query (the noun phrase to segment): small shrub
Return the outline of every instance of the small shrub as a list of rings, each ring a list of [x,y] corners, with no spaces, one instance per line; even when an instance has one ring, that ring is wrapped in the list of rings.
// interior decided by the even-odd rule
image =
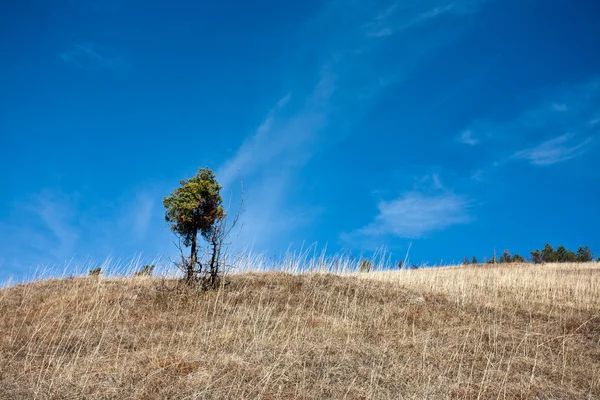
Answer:
[[[360,272],[370,272],[370,271],[372,268],[372,264],[369,260],[365,259],[361,260],[361,261],[359,269],[360,269]]]
[[[100,276],[101,272],[101,267],[99,267],[88,271],[88,276],[92,277],[96,277]]]
[[[468,257],[465,257],[463,260],[462,265],[469,265],[470,263],[470,261]]]
[[[473,256],[471,263],[474,264],[478,264],[478,260],[477,260],[476,256]]]
[[[134,274],[134,276],[151,276],[155,267],[154,265],[145,265],[140,271],[136,271]]]

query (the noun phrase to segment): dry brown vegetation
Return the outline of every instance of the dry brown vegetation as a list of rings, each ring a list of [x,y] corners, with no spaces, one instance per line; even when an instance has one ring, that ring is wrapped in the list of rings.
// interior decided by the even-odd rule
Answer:
[[[594,264],[459,268],[371,273],[346,276],[320,274],[250,273],[229,277],[230,284],[216,292],[197,292],[157,278],[77,278],[39,281],[0,290],[0,399],[43,399],[84,398],[96,399],[289,398],[416,398],[600,399],[600,269]]]

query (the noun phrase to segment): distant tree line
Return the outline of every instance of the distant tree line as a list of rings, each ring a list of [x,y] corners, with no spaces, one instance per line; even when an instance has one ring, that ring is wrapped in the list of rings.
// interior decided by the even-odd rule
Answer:
[[[569,250],[562,246],[558,246],[555,251],[552,245],[546,244],[542,250],[537,249],[531,252],[528,260],[518,254],[511,255],[511,253],[506,249],[499,258],[495,252],[491,258],[484,258],[483,263],[488,264],[524,263],[529,262],[534,264],[551,263],[565,263],[588,262],[594,261],[594,254],[588,246],[579,246],[577,251]],[[469,257],[465,257],[462,263],[463,265],[480,264],[475,256],[469,259]]]
[[[576,252],[567,249],[563,246],[558,246],[556,250],[549,244],[546,244],[542,250],[537,249],[531,252],[530,262],[537,264],[544,263],[585,262],[589,262],[594,260],[594,254],[588,246],[579,246]]]

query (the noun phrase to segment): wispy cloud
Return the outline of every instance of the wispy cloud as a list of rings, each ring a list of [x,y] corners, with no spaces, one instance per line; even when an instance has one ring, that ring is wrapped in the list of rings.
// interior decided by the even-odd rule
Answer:
[[[156,215],[161,213],[162,210],[158,210],[157,204],[159,197],[148,193],[141,192],[137,194],[128,211],[129,219],[131,222],[131,229],[137,240],[143,240],[148,235],[148,231],[152,220]]]
[[[217,176],[226,191],[235,195],[238,185],[238,180],[242,180],[245,190],[243,228],[236,238],[236,243],[240,246],[260,248],[263,244],[272,243],[274,239],[287,231],[300,228],[306,220],[290,205],[285,203],[298,169],[302,167],[312,154],[312,145],[316,142],[318,134],[326,124],[327,116],[327,107],[317,105],[322,102],[326,104],[330,89],[324,78],[305,102],[304,106],[290,116],[284,116],[280,114],[290,99],[289,94],[278,101],[276,107],[272,110],[250,138],[245,141],[233,157],[225,162],[217,171]]]
[[[399,0],[394,2],[365,25],[366,31],[366,35],[370,37],[386,37],[406,31],[411,28],[419,27],[436,19],[448,15],[463,15],[476,9],[476,7],[487,0],[466,0],[451,2],[444,0],[427,0],[415,2],[408,2]]]
[[[10,217],[0,223],[0,253],[4,258],[8,270],[25,271],[41,265],[60,265],[74,257],[85,258],[91,255],[98,257],[118,256],[131,257],[143,250],[153,252],[147,256],[152,257],[162,251],[166,255],[166,250],[171,242],[171,237],[165,225],[163,210],[156,206],[164,192],[168,189],[152,187],[148,189],[134,190],[111,200],[105,200],[95,197],[92,208],[88,199],[80,193],[69,193],[56,189],[48,189],[22,199],[12,205],[10,211]]]
[[[305,81],[289,88],[289,92],[269,111],[261,124],[241,145],[238,151],[217,170],[217,176],[225,188],[235,189],[237,179],[243,179],[246,192],[246,213],[242,243],[276,247],[275,241],[291,241],[290,233],[315,218],[301,210],[319,211],[320,205],[295,204],[293,193],[302,187],[301,172],[316,153],[326,153],[334,143],[344,137],[369,109],[382,91],[407,77],[419,64],[457,33],[436,29],[423,40],[401,35],[386,39],[387,29],[396,33],[412,24],[430,21],[443,14],[465,12],[462,3],[471,5],[482,1],[459,1],[452,5],[439,0],[420,2],[385,1],[377,5],[358,1],[351,3],[333,1],[325,4],[322,11],[306,26],[306,41],[314,40],[315,45],[304,51],[301,45],[298,52],[309,51],[312,59],[316,53],[319,61],[312,66],[312,70],[303,67],[302,76],[313,76],[311,85],[306,85]],[[383,65],[377,61],[392,50],[403,54],[394,61]]]
[[[500,165],[510,160],[519,159],[528,160],[532,165],[541,166],[550,165],[571,159],[585,154],[593,141],[593,137],[597,132],[597,127],[594,122],[597,118],[600,105],[600,76],[587,82],[554,88],[546,93],[543,100],[511,119],[504,121],[483,120],[479,119],[472,122],[455,137],[455,141],[469,145],[481,144],[483,140],[494,143],[487,149],[494,149],[495,166]]]
[[[528,160],[532,165],[541,166],[547,166],[571,159],[581,155],[587,151],[592,140],[590,137],[582,141],[576,141],[575,135],[571,134],[565,134],[550,140],[546,141],[535,147],[519,151],[513,157]]]
[[[477,182],[483,182],[485,174],[484,170],[483,169],[479,169],[477,170],[471,174],[470,179]]]
[[[5,260],[5,267],[4,274],[28,270],[34,267],[63,262],[74,255],[78,250],[77,246],[82,236],[75,211],[76,198],[62,193],[45,190],[13,205],[9,211],[9,217],[0,223],[0,235],[3,239],[0,243],[0,252]]]
[[[479,144],[480,140],[480,139],[474,137],[473,134],[472,130],[468,129],[467,129],[462,132],[456,137],[456,140],[461,143],[473,146]]]
[[[564,112],[567,111],[567,105],[565,104],[560,104],[555,103],[552,107],[554,111],[560,112]]]
[[[217,174],[222,185],[228,189],[235,181],[243,176],[252,175],[256,170],[293,146],[294,136],[286,135],[273,135],[274,123],[279,122],[278,117],[280,112],[290,100],[291,95],[287,94],[277,102],[276,106],[270,111],[265,119],[258,127],[252,136],[245,140],[233,157],[225,162],[219,169]],[[261,157],[254,156],[260,153]],[[300,123],[297,118],[296,123]]]
[[[419,15],[419,20],[426,20],[437,17],[448,12],[452,11],[454,7],[453,3],[442,6],[439,6],[434,8]]]
[[[74,199],[64,194],[46,191],[38,195],[26,207],[29,211],[36,215],[41,223],[38,226],[40,230],[38,238],[45,238],[40,243],[32,240],[31,244],[42,249],[50,251],[56,257],[60,257],[74,252],[76,245],[81,233],[77,226],[77,222],[73,214]]]
[[[418,191],[410,191],[393,200],[387,201],[380,201],[378,205],[378,212],[373,222],[353,233],[342,235],[342,239],[346,241],[359,242],[364,239],[379,238],[390,236],[400,238],[420,238],[434,232],[446,229],[454,225],[468,223],[471,219],[468,212],[471,203],[467,198],[447,191],[436,194],[428,194]]]
[[[126,66],[126,60],[120,55],[118,51],[109,46],[91,42],[77,43],[70,49],[60,53],[59,55],[63,62],[76,68],[93,71],[94,70],[106,70],[122,68]]]
[[[375,16],[366,26],[366,32],[367,36],[377,37],[381,37],[388,36],[394,33],[391,26],[389,20],[396,12],[398,8],[398,4],[395,3],[390,6]]]

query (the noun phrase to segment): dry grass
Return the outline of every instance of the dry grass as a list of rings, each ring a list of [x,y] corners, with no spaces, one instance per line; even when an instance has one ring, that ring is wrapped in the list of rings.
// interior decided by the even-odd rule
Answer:
[[[77,278],[34,282],[0,290],[0,399],[43,399],[84,398],[96,399],[289,398],[410,398],[573,399],[600,398],[600,270],[595,263],[590,265],[489,267],[368,273],[346,276],[320,274],[250,273],[229,277],[231,284],[217,292],[199,293],[156,278]]]

